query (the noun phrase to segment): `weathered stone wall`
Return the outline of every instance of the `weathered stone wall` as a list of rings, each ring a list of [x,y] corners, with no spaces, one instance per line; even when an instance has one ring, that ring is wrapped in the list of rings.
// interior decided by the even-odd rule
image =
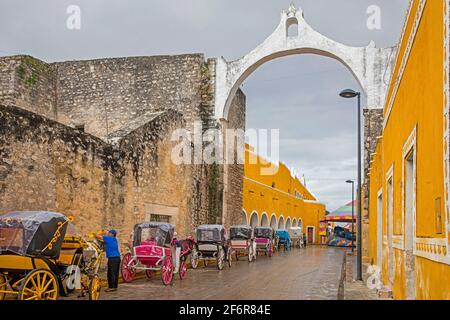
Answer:
[[[102,137],[115,131],[125,126],[131,121],[146,114],[171,109],[179,110],[183,115],[187,123],[190,127],[194,120],[199,118],[199,108],[202,99],[201,92],[202,78],[206,69],[203,55],[199,54],[169,56],[135,57],[63,62],[54,64],[58,77],[58,121],[71,125],[85,125],[86,132]]]
[[[224,168],[227,187],[224,196],[226,203],[225,205],[226,209],[226,216],[225,223],[227,226],[235,224],[241,224],[242,211],[243,205],[242,200],[244,169],[244,165],[237,162],[238,158],[237,149],[235,149],[234,158],[235,163],[231,164],[226,164]],[[232,102],[229,112],[229,116],[226,125],[226,129],[240,129],[245,131],[246,116],[246,98],[244,94],[241,90],[238,90]],[[232,142],[237,148],[238,141],[236,140]]]
[[[9,105],[13,105],[42,115],[51,119],[56,119],[57,113],[55,88],[56,82],[56,77],[51,65],[29,56],[13,56],[11,57],[4,57],[0,59],[0,104]]]
[[[150,213],[161,214],[153,208],[170,208],[173,215],[171,222],[176,224],[181,235],[188,233],[191,225],[191,211],[195,210],[196,196],[192,188],[192,167],[174,165],[170,158],[172,147],[170,140],[170,135],[173,129],[183,126],[184,122],[180,114],[174,111],[168,111],[157,115],[145,125],[129,133],[115,145],[108,144],[97,138],[20,108],[0,106],[0,213],[16,210],[49,210],[61,212],[74,216],[77,226],[85,233],[103,228],[117,227],[122,239],[127,238],[133,224],[145,220]]]

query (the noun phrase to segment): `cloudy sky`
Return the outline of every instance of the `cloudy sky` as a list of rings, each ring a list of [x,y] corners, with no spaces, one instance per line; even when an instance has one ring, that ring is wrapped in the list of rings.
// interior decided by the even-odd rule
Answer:
[[[30,1],[24,0],[0,0],[0,55],[29,54],[48,62],[106,57],[191,53],[204,53],[206,57],[224,56],[228,60],[239,58],[261,43],[278,26],[281,9],[289,7],[290,0],[51,0]],[[247,98],[247,128],[280,128],[280,159],[301,176],[305,176],[307,185],[318,198],[332,210],[351,199],[349,187],[343,181],[356,178],[356,119],[354,102],[341,99],[337,95],[340,90],[347,87],[357,88],[357,83],[346,69],[336,61],[318,56],[303,55],[274,60],[260,67],[242,86]],[[294,0],[295,5],[303,7],[306,20],[316,30],[337,41],[354,46],[365,46],[372,40],[380,47],[396,45],[399,39],[409,0]],[[81,10],[81,29],[69,30],[65,24],[69,16],[66,12],[69,5],[77,5]],[[371,4],[381,8],[381,30],[369,30],[366,23],[370,15],[366,11]]]

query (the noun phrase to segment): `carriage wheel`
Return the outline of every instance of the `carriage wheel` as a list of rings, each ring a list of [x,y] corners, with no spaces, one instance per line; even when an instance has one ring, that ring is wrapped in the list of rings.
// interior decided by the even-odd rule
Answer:
[[[223,270],[224,264],[225,253],[223,248],[221,246],[218,250],[216,259],[217,263],[217,267],[219,270]]]
[[[204,259],[206,260],[203,260],[204,266],[205,267],[207,267],[208,263],[208,260]]]
[[[179,270],[179,274],[180,280],[184,280],[187,276],[187,263],[185,259],[182,259],[180,265]]]
[[[249,246],[247,250],[248,250],[248,262],[252,262],[253,258],[253,250],[251,246]]]
[[[154,275],[154,271],[152,270],[146,270],[145,273],[146,273],[146,277],[149,279],[152,279]]]
[[[101,284],[99,276],[96,274],[95,274],[90,281],[89,286],[89,300],[99,300],[100,292],[101,288]]]
[[[197,249],[194,247],[191,252],[190,257],[191,268],[196,269],[198,266],[199,257]]]
[[[57,280],[55,275],[52,271],[44,269],[36,269],[26,274],[28,275],[24,278],[20,287],[18,298],[20,300],[55,300],[58,298],[59,290]]]
[[[273,249],[271,246],[268,250],[268,256],[271,258],[273,255]]]
[[[122,278],[124,282],[129,283],[133,281],[136,272],[135,265],[136,267],[136,262],[133,258],[131,254],[132,253],[129,253],[125,254],[122,260],[122,269],[121,267]]]
[[[7,280],[6,276],[2,274],[0,274],[0,291],[4,291],[7,290],[8,283]],[[6,296],[6,293],[0,293],[0,300],[4,300]]]
[[[162,264],[161,275],[162,281],[164,285],[168,285],[172,282],[174,270],[173,266],[172,259],[171,257],[165,257]]]
[[[236,261],[239,261],[239,255],[237,251],[236,250],[235,255]]]
[[[228,265],[231,269],[232,263],[232,257],[231,248],[228,248],[228,260],[227,258],[228,262]]]

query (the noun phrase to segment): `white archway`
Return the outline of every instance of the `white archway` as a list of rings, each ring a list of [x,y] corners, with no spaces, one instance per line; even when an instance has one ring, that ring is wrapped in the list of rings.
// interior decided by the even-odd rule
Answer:
[[[268,218],[267,213],[264,212],[261,217],[261,220],[260,225],[264,227],[268,227],[269,226],[269,222]]]
[[[270,222],[270,226],[271,228],[276,229],[277,227],[277,219],[275,214],[272,214],[271,217]]]
[[[292,222],[292,227],[297,227],[297,221],[295,217]]]
[[[249,223],[251,227],[256,227],[258,226],[258,222],[259,220],[258,215],[256,211],[254,211],[251,216],[250,219]]]
[[[365,94],[366,100],[366,107],[370,109],[379,109],[383,107],[392,69],[394,62],[392,57],[397,47],[377,48],[373,41],[366,47],[350,47],[332,40],[314,30],[305,20],[302,9],[298,9],[292,4],[289,9],[282,11],[280,23],[273,33],[261,44],[252,51],[240,59],[228,62],[222,57],[217,59],[216,70],[216,86],[215,115],[217,119],[228,119],[228,114],[231,103],[238,89],[248,76],[263,64],[274,59],[295,54],[315,54],[336,59],[348,68],[360,85]],[[289,36],[288,29],[293,25],[298,25],[298,31],[295,36]]]
[[[297,226],[300,228],[302,228],[303,231],[303,223],[301,218],[299,218]]]
[[[278,229],[285,229],[285,223],[283,215],[280,215],[278,222]]]
[[[242,210],[241,219],[241,224],[246,225],[248,224],[248,219],[247,214],[245,210]]]
[[[289,229],[291,226],[291,219],[289,216],[286,220],[285,229]]]

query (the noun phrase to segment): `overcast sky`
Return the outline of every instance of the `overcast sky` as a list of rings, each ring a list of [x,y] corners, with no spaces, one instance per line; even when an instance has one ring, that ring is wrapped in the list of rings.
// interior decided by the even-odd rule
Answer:
[[[48,62],[91,58],[190,53],[204,53],[206,57],[224,56],[228,60],[239,58],[261,43],[278,26],[281,10],[289,6],[291,0],[69,0],[43,0],[37,1],[15,0],[0,0],[0,55],[29,54]],[[341,99],[337,95],[340,90],[347,87],[357,88],[357,84],[350,73],[336,61],[318,56],[301,55],[274,60],[260,67],[242,86],[247,98],[247,128],[280,128],[281,145],[279,158],[301,176],[305,174],[307,185],[313,193],[332,210],[351,200],[351,191],[344,181],[356,178],[356,119],[354,102]],[[409,0],[295,0],[295,4],[303,8],[306,20],[316,30],[333,39],[348,45],[365,46],[373,39],[378,47],[395,46],[399,39]],[[78,5],[81,10],[81,29],[72,31],[66,27],[68,5]],[[381,30],[369,30],[365,24],[369,16],[366,11],[370,5],[377,5],[381,10]]]

